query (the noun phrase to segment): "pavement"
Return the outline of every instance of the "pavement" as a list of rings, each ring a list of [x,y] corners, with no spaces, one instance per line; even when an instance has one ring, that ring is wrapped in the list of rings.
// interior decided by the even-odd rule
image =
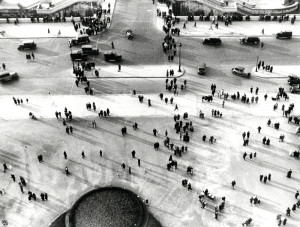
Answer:
[[[12,23],[8,24],[6,23],[0,25],[0,28],[5,30],[5,35],[0,35],[0,39],[3,38],[8,39],[8,38],[12,39],[14,38],[18,39],[45,38],[68,38],[75,37],[80,33],[75,31],[73,26],[70,26],[71,22],[59,23],[46,23],[47,27],[42,21],[39,23],[20,23],[17,25],[12,26]],[[117,0],[107,0],[101,2],[102,8],[108,10],[108,4],[110,4],[111,14],[103,15],[101,17],[111,17],[111,22],[113,19],[113,13],[116,1]],[[112,23],[108,23],[108,30]],[[49,27],[50,33],[47,32]],[[60,34],[58,34],[59,32],[60,30]]]
[[[269,79],[276,78],[288,78],[288,76],[292,74],[297,75],[299,75],[300,66],[285,66],[275,65],[274,64],[272,73],[262,69],[263,68],[260,68],[257,73],[255,67],[251,70],[251,74],[262,78],[271,78]]]
[[[137,78],[135,79],[142,78],[140,79],[146,78],[150,78],[154,79],[156,78],[165,79],[167,78],[166,74],[168,69],[168,73],[172,68],[174,71],[174,76],[170,77],[171,78],[176,78],[181,77],[184,73],[185,72],[184,68],[181,68],[181,72],[178,72],[178,65],[173,64],[171,65],[145,65],[133,66],[121,65],[121,71],[118,71],[118,65],[110,66],[96,66],[96,68],[95,69],[99,71],[99,77],[97,78],[95,75],[95,70],[87,71],[85,71],[85,74],[89,80],[92,79],[111,78],[111,79],[116,78],[122,78],[120,79],[129,78]],[[73,77],[74,77],[72,70],[70,72]]]
[[[174,26],[180,29],[180,36],[187,37],[207,37],[212,36],[229,37],[256,36],[270,38],[275,38],[275,34],[282,31],[292,31],[294,37],[300,36],[300,23],[296,21],[293,26],[289,21],[287,21],[280,23],[277,21],[247,21],[237,22],[233,21],[231,26],[225,26],[224,22],[220,22],[217,30],[211,21],[196,21],[196,27],[194,27],[195,21],[188,21],[186,24],[186,29],[183,29],[183,25],[184,21],[182,19],[179,23]],[[157,17],[157,28],[161,31],[164,24],[162,17]],[[165,4],[158,4],[157,8],[162,11],[167,12],[167,8]],[[262,29],[264,29],[264,34],[262,34]],[[212,29],[210,28],[212,24]]]

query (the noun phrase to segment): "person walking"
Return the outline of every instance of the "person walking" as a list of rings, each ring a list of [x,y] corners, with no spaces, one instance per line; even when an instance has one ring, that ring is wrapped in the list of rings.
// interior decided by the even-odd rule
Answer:
[[[138,159],[138,165],[140,168],[141,164],[140,159]]]
[[[67,154],[65,150],[64,152],[63,155],[64,153],[64,158],[67,159]]]
[[[176,103],[174,111],[176,110],[180,110],[178,108],[178,105]]]
[[[5,173],[8,169],[6,163],[3,164],[4,172]]]
[[[13,174],[11,174],[11,178],[13,179],[13,182],[17,181],[15,179],[15,175]]]
[[[233,190],[235,186],[236,185],[236,181],[234,179],[231,183]]]
[[[128,169],[130,175],[131,173],[131,167],[129,165],[129,171]]]
[[[132,154],[132,158],[135,158],[135,155],[136,153],[134,149],[131,153]]]
[[[81,154],[82,158],[83,160],[85,158],[85,154],[83,149]]]
[[[35,58],[35,56],[33,52],[31,54],[33,61]]]
[[[287,174],[287,177],[290,178],[291,178],[292,170],[290,169]]]
[[[99,151],[100,157],[102,157],[102,150]]]
[[[114,48],[114,42],[111,42],[111,46],[113,50]]]
[[[297,192],[295,194],[295,199],[298,199],[299,193],[298,189]]]
[[[246,151],[243,155],[243,156],[244,161],[247,155]]]
[[[2,63],[2,67],[4,71],[6,68],[6,67],[5,63]]]
[[[122,71],[121,70],[121,65],[119,63],[118,68],[118,72]]]
[[[67,167],[65,167],[65,171],[66,175],[69,175],[69,171]]]
[[[261,126],[260,126],[256,129],[258,129],[258,133],[260,133],[261,129]]]
[[[264,35],[264,29],[262,29],[262,35]]]

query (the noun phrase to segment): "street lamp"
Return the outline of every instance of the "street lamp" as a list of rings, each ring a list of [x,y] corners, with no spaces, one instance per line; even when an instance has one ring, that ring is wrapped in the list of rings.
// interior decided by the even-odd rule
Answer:
[[[259,57],[257,56],[256,66],[256,70],[254,71],[258,72],[258,63]]]
[[[181,72],[181,48],[182,44],[180,42],[179,45],[179,67],[178,72]]]

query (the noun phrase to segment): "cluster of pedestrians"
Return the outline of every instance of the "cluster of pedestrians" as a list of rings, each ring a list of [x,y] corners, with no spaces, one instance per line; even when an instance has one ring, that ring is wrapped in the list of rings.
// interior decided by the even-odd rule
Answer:
[[[13,100],[16,105],[20,105],[23,104],[23,99],[21,99],[13,97]],[[26,99],[27,104],[29,100],[26,98]]]
[[[265,65],[265,62],[260,60],[257,65],[257,69],[259,70],[261,66],[262,68],[262,69],[270,72],[271,74],[273,70],[273,66],[269,65]]]
[[[212,116],[217,117],[222,117],[222,112],[221,112],[218,110],[211,109],[213,110],[210,112],[212,112]]]
[[[35,58],[35,56],[33,52],[30,54],[26,54],[26,59],[28,60],[32,60],[30,59],[34,60]]]
[[[263,176],[265,175],[260,175],[260,182],[268,183],[267,182],[267,180],[271,181],[271,174],[269,173],[267,177],[267,175]]]
[[[252,159],[257,157],[257,153],[256,152],[252,153],[252,152],[249,154],[249,159],[252,160]],[[249,153],[245,152],[244,151],[243,158],[246,162],[246,158],[248,155],[248,154]],[[232,184],[233,188],[234,188],[234,187]],[[244,146],[246,146],[245,144]]]

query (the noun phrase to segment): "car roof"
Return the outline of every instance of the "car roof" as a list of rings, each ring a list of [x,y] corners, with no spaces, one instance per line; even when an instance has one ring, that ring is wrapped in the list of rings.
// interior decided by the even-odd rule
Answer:
[[[245,67],[244,67],[239,66],[234,68],[238,69],[242,71],[245,70]]]
[[[93,48],[92,45],[83,45],[82,48]]]
[[[116,52],[110,51],[105,51],[104,54],[115,54],[116,56]]]
[[[72,50],[71,53],[74,54],[81,54],[83,52],[80,50]]]
[[[1,72],[0,73],[0,78],[3,77],[7,76],[7,73],[9,76],[12,72],[12,74],[15,72],[3,71]]]
[[[205,68],[206,67],[206,63],[200,63],[198,67],[199,68]]]
[[[80,34],[76,37],[80,38],[78,37],[89,37],[89,35],[85,34]]]

